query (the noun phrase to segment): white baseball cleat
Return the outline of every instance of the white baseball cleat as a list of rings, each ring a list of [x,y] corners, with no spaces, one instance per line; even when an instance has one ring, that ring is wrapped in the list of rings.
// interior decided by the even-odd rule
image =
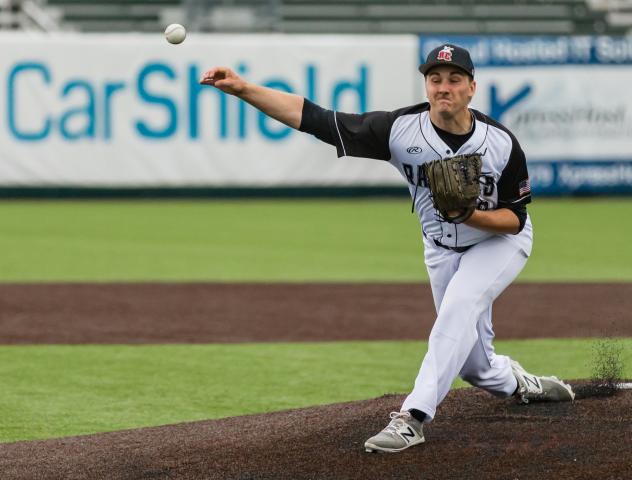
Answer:
[[[385,429],[365,442],[365,448],[366,452],[398,452],[410,447],[424,442],[422,423],[412,417],[408,411],[402,412],[390,412],[391,421]]]
[[[529,373],[517,362],[511,359],[511,365],[512,371],[518,383],[518,389],[515,395],[521,403],[527,404],[532,401],[552,401],[556,402],[569,401],[574,401],[575,395],[571,386],[565,383],[554,376],[537,376]]]

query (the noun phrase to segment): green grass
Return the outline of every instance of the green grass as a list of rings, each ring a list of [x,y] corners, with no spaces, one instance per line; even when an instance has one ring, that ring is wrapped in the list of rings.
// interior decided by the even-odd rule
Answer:
[[[151,280],[155,281],[328,280],[391,279],[400,272],[399,279],[423,279],[424,275],[418,228],[413,217],[407,214],[405,202],[272,201],[195,202],[107,202],[10,203],[0,204],[0,248],[5,254],[0,257],[0,281],[86,281]]]
[[[233,201],[209,201],[193,202],[0,202],[0,281],[302,281],[426,281],[419,226],[407,200]],[[629,240],[632,236],[632,199],[607,199],[603,200],[541,200],[529,207],[536,230],[534,253],[520,279],[531,281],[632,281],[632,251]]]
[[[0,282],[89,281],[420,281],[426,280],[419,226],[407,200],[237,201],[208,201],[192,202],[0,202]],[[0,442],[64,436],[237,415],[375,397],[384,393],[409,391],[426,347],[421,342],[344,342],[315,344],[183,345],[143,346],[0,346]],[[520,278],[524,281],[632,281],[632,199],[540,200],[529,207],[536,230],[533,254]],[[497,351],[515,356],[530,370],[573,379],[591,376],[592,340],[497,341]],[[627,357],[625,377],[632,377],[631,359],[632,339],[622,340]]]
[[[386,393],[405,393],[410,390],[426,347],[423,342],[337,342],[335,343],[208,345],[115,346],[0,346],[0,442],[55,437],[206,419],[376,397]],[[589,339],[565,340],[498,341],[496,347],[498,353],[508,354],[520,360],[525,367],[537,373],[557,375],[564,378],[585,378],[590,376],[593,341]],[[627,359],[625,375],[632,378],[631,358],[632,338],[621,341]]]
[[[534,249],[521,278],[529,280],[582,281],[632,281],[632,197],[618,199],[542,200],[528,207],[531,214],[534,227]]]

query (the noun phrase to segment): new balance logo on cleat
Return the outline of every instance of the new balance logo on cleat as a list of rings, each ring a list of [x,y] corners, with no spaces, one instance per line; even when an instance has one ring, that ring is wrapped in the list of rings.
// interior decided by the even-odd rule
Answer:
[[[400,434],[404,439],[407,443],[410,443],[411,439],[410,441],[408,438],[412,439],[416,437],[417,435],[412,429],[409,425],[407,428],[407,431],[403,432],[400,432]]]
[[[391,420],[387,427],[383,429],[380,433],[372,437],[365,442],[365,448],[366,452],[397,452],[421,443],[425,442],[422,429],[422,423],[413,418],[409,412],[391,412],[390,416]]]
[[[527,404],[532,401],[573,401],[575,396],[571,386],[553,376],[548,377],[542,376],[537,376],[529,373],[517,362],[511,359],[511,368],[518,385],[516,395],[520,403]]]
[[[533,375],[529,376],[527,373],[525,376],[524,374],[524,380],[526,384],[534,389],[536,389],[540,391],[542,390],[542,386],[538,379],[538,377]]]

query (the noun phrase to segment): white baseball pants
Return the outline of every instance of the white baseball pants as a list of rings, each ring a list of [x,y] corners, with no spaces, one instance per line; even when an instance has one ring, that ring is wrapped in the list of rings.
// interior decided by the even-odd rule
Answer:
[[[462,254],[425,243],[425,259],[436,309],[438,315],[430,335],[428,348],[412,391],[404,401],[402,410],[416,409],[426,413],[428,422],[434,418],[437,407],[447,394],[456,376],[461,376],[464,380],[497,396],[504,397],[511,395],[518,385],[511,371],[509,357],[495,354],[492,343],[494,336],[492,324],[492,303],[517,276],[524,266],[531,251],[532,236],[530,219],[519,235],[496,235],[474,246]]]

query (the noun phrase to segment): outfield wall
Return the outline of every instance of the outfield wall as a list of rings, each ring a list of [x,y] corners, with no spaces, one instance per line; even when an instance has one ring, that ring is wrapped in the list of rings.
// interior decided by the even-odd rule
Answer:
[[[513,130],[527,154],[535,193],[626,193],[632,191],[632,96],[621,87],[632,84],[632,40],[606,37],[453,37],[377,36],[191,35],[181,46],[168,45],[161,35],[65,35],[45,36],[10,33],[0,35],[0,110],[0,188],[17,192],[23,188],[56,189],[99,188],[103,190],[169,188],[177,189],[326,187],[399,188],[405,184],[387,163],[362,159],[337,159],[333,148],[270,119],[239,100],[197,83],[203,71],[214,65],[228,65],[252,81],[305,96],[325,107],[345,111],[389,110],[424,100],[422,79],[415,67],[432,47],[448,39],[471,49],[477,67],[478,92],[473,106],[493,116]]]

